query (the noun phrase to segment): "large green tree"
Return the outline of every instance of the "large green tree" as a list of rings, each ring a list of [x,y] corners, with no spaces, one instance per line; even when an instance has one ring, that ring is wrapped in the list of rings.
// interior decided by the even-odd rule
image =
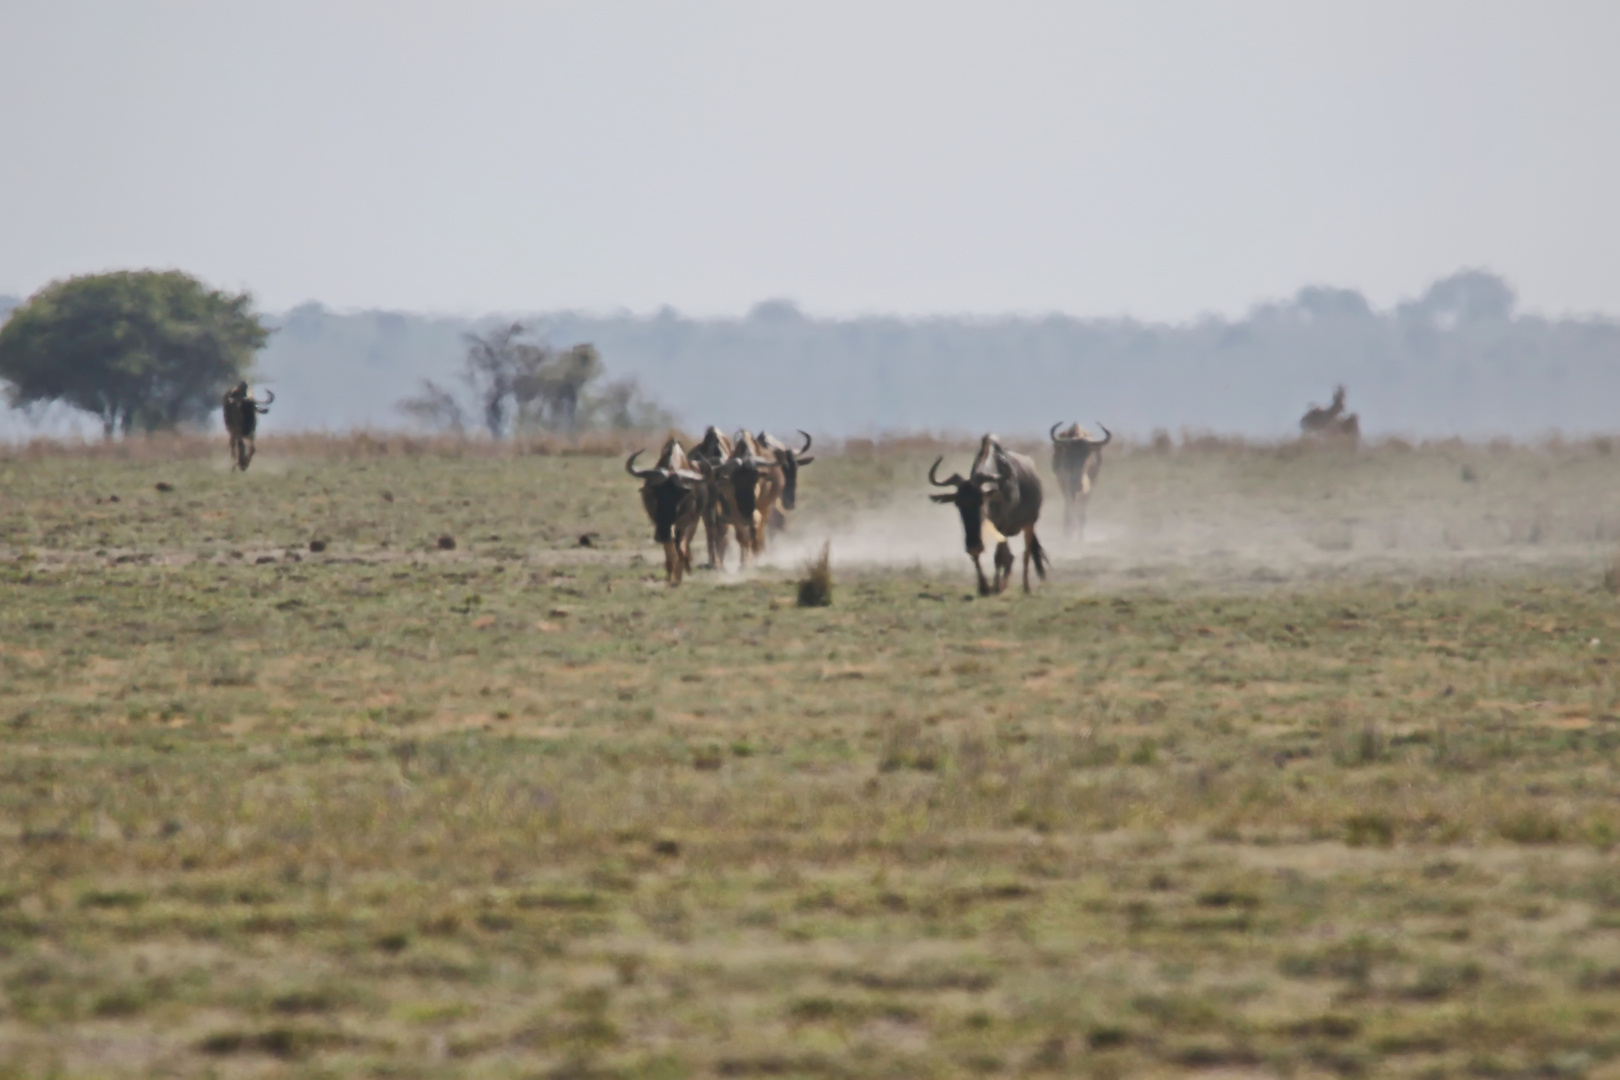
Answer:
[[[180,423],[205,419],[218,405],[223,391],[244,375],[269,335],[252,310],[252,296],[214,290],[179,271],[127,271],[76,277],[50,284],[13,312],[0,331],[0,380],[6,381],[8,402],[15,407],[62,402],[99,416],[107,433],[172,429]]]

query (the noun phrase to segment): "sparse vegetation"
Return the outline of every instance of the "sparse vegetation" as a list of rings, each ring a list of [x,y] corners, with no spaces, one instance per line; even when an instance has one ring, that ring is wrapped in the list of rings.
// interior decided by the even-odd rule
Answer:
[[[806,560],[803,569],[803,578],[798,582],[797,603],[798,607],[818,607],[831,605],[832,599],[832,578],[830,562],[830,541],[824,543],[818,554]]]
[[[0,456],[0,1066],[20,1075],[1019,1075],[1171,1075],[1199,1068],[1312,1076],[1599,1075],[1620,1061],[1620,876],[1615,875],[1620,609],[1598,584],[1614,543],[1595,523],[1620,519],[1620,483],[1591,448],[1370,447],[1357,455],[1236,445],[1120,450],[1093,505],[1086,548],[1056,548],[1052,579],[1033,595],[975,599],[957,527],[920,504],[934,447],[910,440],[855,445],[820,458],[789,535],[860,536],[870,514],[904,525],[909,500],[938,533],[881,532],[893,564],[864,567],[841,545],[837,604],[811,617],[781,608],[804,553],[744,578],[699,574],[677,591],[662,585],[641,509],[606,436],[598,444],[265,438],[251,474],[227,473],[222,445],[139,440],[63,454],[40,444]],[[1356,518],[1349,548],[1320,549],[1309,530],[1325,514]],[[1500,515],[1534,504],[1542,543],[1527,545]],[[1477,484],[1457,480],[1461,460],[1490,454]]]

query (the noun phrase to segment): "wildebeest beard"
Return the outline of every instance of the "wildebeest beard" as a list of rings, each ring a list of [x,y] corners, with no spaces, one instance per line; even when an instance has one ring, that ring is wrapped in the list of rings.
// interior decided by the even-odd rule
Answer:
[[[965,535],[965,549],[968,554],[975,555],[983,551],[982,532],[984,493],[977,484],[966,483],[958,486],[953,501],[961,516]]]
[[[751,518],[756,508],[758,477],[758,469],[750,466],[736,468],[732,475],[733,492],[738,511],[745,517]]]
[[[680,504],[689,494],[688,490],[682,487],[674,479],[668,479],[652,488],[654,502],[655,542],[668,543],[673,540],[673,528],[678,516]]]

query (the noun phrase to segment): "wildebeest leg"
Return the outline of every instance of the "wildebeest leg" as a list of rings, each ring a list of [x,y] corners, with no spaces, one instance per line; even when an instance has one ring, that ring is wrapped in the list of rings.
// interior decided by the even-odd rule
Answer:
[[[678,540],[673,539],[663,542],[666,566],[666,581],[672,585],[679,585],[681,576],[681,563]]]
[[[997,593],[1002,592],[1010,581],[1014,560],[1009,543],[1004,537],[997,545],[994,560],[996,574],[995,589]]]
[[[1025,542],[1023,565],[1023,586],[1026,593],[1031,592],[1029,574],[1031,562],[1033,562],[1038,575],[1044,581],[1046,577],[1045,564],[1045,552],[1035,534],[1033,524],[1023,530]]]
[[[243,439],[245,455],[241,465],[242,471],[246,471],[256,453],[256,440],[251,437],[248,437]]]
[[[991,596],[991,587],[984,574],[980,560],[981,553],[975,552],[970,554],[973,560],[978,582],[979,596]]]
[[[768,526],[770,530],[781,533],[786,531],[787,520],[782,510],[778,508],[773,507],[769,517]]]

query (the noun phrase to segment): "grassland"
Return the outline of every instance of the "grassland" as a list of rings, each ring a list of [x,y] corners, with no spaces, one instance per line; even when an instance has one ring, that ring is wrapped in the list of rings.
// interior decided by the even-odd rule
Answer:
[[[251,473],[226,472],[223,447],[158,443],[90,454],[39,448],[0,455],[0,1074],[75,1076],[1411,1076],[1620,1076],[1619,608],[1603,581],[1620,533],[1620,473],[1607,445],[1379,447],[1353,456],[1213,443],[1109,451],[1084,547],[1045,531],[1058,563],[1038,593],[976,600],[953,513],[924,505],[920,477],[938,449],[922,441],[850,445],[808,468],[780,570],[698,575],[672,591],[618,457],[377,441],[264,440]],[[797,566],[830,535],[836,583],[831,607],[795,607]]]

